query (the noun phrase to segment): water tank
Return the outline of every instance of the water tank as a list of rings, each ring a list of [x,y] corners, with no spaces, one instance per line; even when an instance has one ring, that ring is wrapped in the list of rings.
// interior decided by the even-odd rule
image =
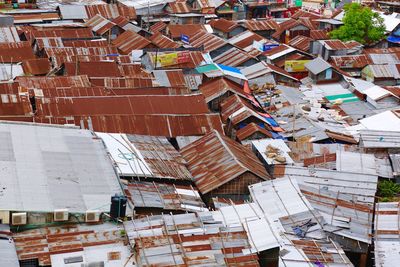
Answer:
[[[110,216],[113,218],[125,217],[126,213],[127,198],[124,196],[118,195],[116,195],[111,197]]]

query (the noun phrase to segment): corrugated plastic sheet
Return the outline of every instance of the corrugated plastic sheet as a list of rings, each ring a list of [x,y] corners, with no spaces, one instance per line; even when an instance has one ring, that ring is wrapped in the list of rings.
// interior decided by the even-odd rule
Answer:
[[[221,186],[243,174],[248,171],[261,179],[268,179],[269,177],[264,167],[255,155],[249,150],[243,146],[229,138],[224,136],[217,132],[213,131],[189,145],[180,150],[182,155],[188,163],[188,167],[192,174],[196,185],[201,193],[205,194]]]

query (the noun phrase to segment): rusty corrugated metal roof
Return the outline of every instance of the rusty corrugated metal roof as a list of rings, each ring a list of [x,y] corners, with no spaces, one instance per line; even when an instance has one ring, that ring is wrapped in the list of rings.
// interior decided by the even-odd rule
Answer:
[[[213,61],[216,63],[228,66],[237,67],[250,60],[252,60],[256,62],[259,60],[249,54],[235,47],[232,47],[232,48],[219,55],[215,57],[214,57]]]
[[[175,0],[176,1],[167,3],[167,5],[170,9],[171,13],[178,14],[188,13],[192,12],[192,10],[190,6],[185,2],[187,1]]]
[[[335,56],[331,56],[330,59],[333,64],[340,68],[362,68],[372,63],[371,59],[366,55],[364,54],[360,54],[362,55],[353,55]]]
[[[160,33],[157,33],[150,37],[149,38],[149,39],[153,44],[159,48],[177,48],[181,46],[181,45],[175,42],[169,38],[164,35]]]
[[[142,49],[146,47],[151,43],[149,40],[133,31],[128,30],[123,33],[119,35],[116,39],[112,41],[112,44],[116,46],[122,53],[127,54],[131,53],[132,51],[133,50]]]
[[[190,44],[194,47],[201,47],[203,46],[205,51],[212,51],[222,47],[223,46],[227,44],[227,42],[223,39],[205,31],[201,30],[191,36],[190,37]]]
[[[236,138],[241,141],[242,141],[250,137],[254,134],[259,133],[265,136],[265,137],[272,138],[272,133],[267,130],[252,122],[252,123],[247,124],[246,126],[240,129],[236,132]]]
[[[209,102],[227,93],[228,92],[230,92],[234,94],[238,94],[244,97],[245,93],[242,86],[230,80],[223,77],[213,79],[207,82],[203,83],[199,86],[199,90],[201,91],[204,96],[206,100],[206,102]]]
[[[112,20],[112,22],[121,27],[123,27],[130,22],[129,21],[126,17],[120,15],[120,16],[117,17]]]
[[[3,63],[16,63],[21,62],[25,60],[32,59],[36,58],[35,57],[33,50],[29,42],[17,42],[13,43],[0,43],[0,62]]]
[[[91,18],[87,21],[85,22],[85,26],[90,27],[91,27],[94,32],[99,35],[103,35],[112,29],[116,24],[110,21],[99,14],[97,14]]]
[[[274,19],[270,19],[268,20],[246,20],[244,25],[251,31],[261,31],[274,30],[278,29],[279,25]]]
[[[93,128],[94,130],[100,132],[123,133],[170,137],[185,136],[196,136],[203,135],[214,129],[222,133],[223,133],[222,125],[219,114],[203,114],[195,115],[191,114],[189,115],[121,115],[77,116],[51,117],[36,116],[34,119],[35,122],[58,124],[74,124],[78,126],[84,125],[85,128],[89,128],[89,123]]]
[[[66,75],[86,75],[89,77],[121,77],[123,76],[116,62],[112,61],[111,62],[103,61],[99,61],[95,62],[65,62],[64,65],[65,68],[64,71]]]
[[[129,7],[120,3],[118,4],[112,4],[90,5],[86,5],[85,7],[89,18],[91,18],[99,14],[108,19],[113,19],[119,17],[117,16],[122,16],[130,20],[136,19],[136,13],[134,7]]]
[[[206,30],[203,24],[186,24],[182,25],[178,24],[169,24],[167,28],[168,30],[169,35],[174,39],[176,38],[180,38],[182,34],[190,36],[196,33],[201,30],[204,31]]]
[[[37,101],[37,116],[52,116],[56,117],[67,116],[80,116],[103,115],[135,115],[168,114],[179,114],[183,115],[198,114],[208,114],[208,109],[203,97],[200,93],[196,95],[174,96],[153,96],[149,97],[135,96],[129,96],[125,97],[119,96],[89,98],[91,97],[67,98],[57,98],[47,102]]]
[[[310,37],[314,40],[324,40],[329,39],[328,33],[327,30],[311,30],[310,33]]]
[[[36,59],[24,60],[22,63],[23,70],[26,75],[45,75],[50,71],[51,67],[51,66],[50,62],[48,58],[38,58]]]
[[[39,89],[44,88],[69,87],[90,87],[91,83],[86,75],[82,75],[80,76],[52,76],[40,77],[20,76],[16,78],[16,82],[17,81],[21,87],[30,88],[35,88]]]
[[[167,24],[161,21],[159,21],[157,22],[151,26],[150,25],[150,30],[152,33],[156,33],[161,31],[165,29],[167,26]]]
[[[310,44],[312,40],[311,38],[305,36],[299,35],[289,41],[289,45],[295,48],[303,51],[308,52],[310,48]]]
[[[210,25],[214,28],[222,32],[227,33],[231,32],[231,31],[239,26],[235,21],[224,19],[225,18],[221,18],[219,19],[214,19],[209,22]]]
[[[215,131],[213,131],[180,150],[182,155],[188,163],[188,167],[192,174],[196,185],[201,193],[205,194],[216,189],[243,174],[249,171],[262,180],[270,178],[264,167],[255,155],[248,149],[229,138]]]

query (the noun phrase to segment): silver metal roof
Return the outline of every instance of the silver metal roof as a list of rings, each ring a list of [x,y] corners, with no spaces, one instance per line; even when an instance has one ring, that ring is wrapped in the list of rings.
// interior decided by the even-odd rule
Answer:
[[[17,255],[15,246],[13,240],[6,235],[7,234],[2,234],[0,233],[0,266],[15,267],[20,267]],[[4,232],[9,232],[10,230],[9,226],[7,225],[0,224],[0,232],[6,233]]]
[[[331,66],[331,65],[320,57],[318,57],[313,60],[305,64],[305,67],[311,72],[316,75],[332,67]]]
[[[85,5],[60,5],[59,7],[61,15],[64,20],[67,19],[80,19],[85,20],[83,19],[88,19],[88,16],[86,10]]]
[[[51,212],[57,209],[68,209],[72,212],[84,212],[88,210],[98,209],[104,211],[109,210],[110,197],[116,193],[122,193],[116,174],[108,157],[104,146],[101,140],[94,137],[90,131],[69,127],[55,126],[40,124],[0,122],[0,175],[1,179],[0,184],[3,189],[0,199],[0,209],[20,211],[36,211]]]

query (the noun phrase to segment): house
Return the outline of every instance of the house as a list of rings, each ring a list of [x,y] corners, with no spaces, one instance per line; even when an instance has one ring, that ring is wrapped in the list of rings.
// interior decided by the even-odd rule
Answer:
[[[106,149],[102,141],[94,137],[91,131],[85,130],[72,126],[61,126],[15,122],[2,122],[0,126],[2,134],[1,139],[7,146],[0,161],[4,167],[1,172],[3,190],[0,205],[0,221],[7,224],[14,224],[13,217],[14,213],[25,214],[25,224],[21,220],[21,225],[30,224],[41,224],[56,221],[56,214],[58,210],[63,210],[61,221],[72,221],[76,220],[71,213],[84,217],[87,210],[97,210],[101,212],[109,211],[110,198],[116,194],[123,194],[112,164],[109,160]],[[26,193],[29,189],[36,193],[33,197]],[[31,138],[19,138],[22,132]]]
[[[342,25],[343,25],[343,22],[339,20],[333,19],[323,18],[322,18],[314,20],[317,21],[319,23],[318,28],[318,29],[322,30],[326,30],[329,32],[338,28]]]
[[[310,31],[312,30],[316,30],[316,26],[314,22],[312,22],[309,18],[305,17],[303,17],[296,20],[292,18],[286,20],[280,23],[278,28],[275,33],[270,37],[272,37],[279,42],[287,44],[290,40],[298,35],[302,35],[308,37],[310,36]]]
[[[195,185],[206,199],[210,199],[216,197],[230,198],[234,200],[247,199],[249,195],[248,185],[269,179],[269,176],[264,167],[255,155],[247,148],[227,137],[215,131],[212,131],[184,148],[180,151],[184,159],[187,161],[188,167],[193,176]]]
[[[372,64],[372,62],[369,56],[365,54],[360,54],[362,55],[353,55],[335,56],[331,56],[329,62],[341,70],[345,72],[350,76],[355,77],[361,77],[361,70],[370,64]]]
[[[400,84],[400,74],[399,70],[400,68],[400,64],[390,64],[386,65],[369,65],[364,68],[363,69],[361,73],[362,78],[377,85],[384,86],[394,86]]]
[[[91,27],[93,32],[94,32],[99,36],[101,36],[109,40],[113,40],[117,38],[117,36],[123,32],[125,30],[113,22],[110,21],[98,14],[97,14],[87,21],[85,22],[85,26],[90,27]]]
[[[226,39],[228,39],[246,30],[244,27],[237,23],[231,20],[227,20],[223,18],[219,18],[221,19],[214,19],[209,22],[209,23],[213,29],[215,34]]]
[[[170,24],[172,25],[176,25],[176,24],[180,25],[193,24],[205,24],[205,17],[203,14],[193,13],[185,13],[183,14],[171,14],[170,17]]]
[[[270,39],[273,33],[278,29],[279,25],[274,19],[254,20],[246,20],[244,24],[245,27],[249,30],[266,38]]]
[[[226,133],[233,138],[237,135],[237,131],[249,124],[253,122],[265,129],[271,132],[271,135],[276,136],[275,131],[281,131],[279,125],[269,114],[262,110],[257,102],[242,98],[236,94],[231,96],[224,100],[221,104],[221,116],[223,121],[226,125]],[[257,108],[255,104],[258,104]]]
[[[341,77],[341,76],[330,64],[320,57],[318,57],[313,60],[309,62],[304,65],[307,70],[308,70],[309,74],[309,78],[315,83],[325,83],[335,81],[339,81]]]
[[[208,106],[211,111],[219,111],[221,103],[227,98],[233,94],[237,94],[245,98],[247,97],[243,89],[243,86],[228,79],[224,77],[217,77],[219,78],[214,78],[201,84],[199,87],[199,89],[205,98]]]
[[[332,56],[352,55],[356,55],[361,54],[361,52],[363,45],[355,41],[343,42],[339,40],[318,40],[311,43],[311,53],[315,55],[320,55],[324,60],[328,60]]]
[[[176,0],[172,2],[167,2],[164,8],[167,13],[172,14],[182,14],[191,13],[192,11],[190,7],[186,2],[186,0]]]

